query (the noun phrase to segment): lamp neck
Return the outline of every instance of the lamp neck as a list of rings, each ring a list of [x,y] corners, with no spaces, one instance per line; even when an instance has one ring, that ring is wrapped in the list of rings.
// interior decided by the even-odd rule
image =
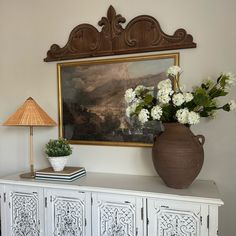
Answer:
[[[29,154],[30,160],[30,170],[32,177],[34,174],[34,164],[33,149],[33,126],[30,126],[30,138],[29,140],[30,144],[29,142],[30,150],[30,156]]]
[[[33,126],[30,126],[30,136],[33,136]]]

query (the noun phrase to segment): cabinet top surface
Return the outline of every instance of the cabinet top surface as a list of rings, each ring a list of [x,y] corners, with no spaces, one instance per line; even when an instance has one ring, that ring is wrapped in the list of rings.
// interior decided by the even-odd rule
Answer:
[[[19,174],[15,175],[8,176],[0,179],[0,184],[9,184],[31,186],[44,187],[62,189],[70,189],[84,191],[106,192],[120,194],[130,194],[139,196],[150,197],[156,197],[165,198],[173,200],[178,200],[195,201],[205,203],[213,204],[222,205],[223,203],[221,199],[216,185],[214,181],[204,180],[197,180],[187,189],[175,189],[167,187],[158,176],[147,176],[127,175],[119,174],[97,173],[88,172],[85,176],[71,182],[49,181],[30,179],[23,179],[19,177]]]

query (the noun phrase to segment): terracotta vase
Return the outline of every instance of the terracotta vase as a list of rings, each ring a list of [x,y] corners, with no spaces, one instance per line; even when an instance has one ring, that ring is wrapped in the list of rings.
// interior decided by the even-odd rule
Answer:
[[[194,135],[189,128],[179,123],[164,123],[165,130],[156,137],[155,140],[152,151],[152,157],[155,169],[167,186],[174,188],[181,189],[189,187],[194,180],[198,175],[202,167],[204,159],[204,154],[203,145],[205,141],[204,136],[200,135]]]

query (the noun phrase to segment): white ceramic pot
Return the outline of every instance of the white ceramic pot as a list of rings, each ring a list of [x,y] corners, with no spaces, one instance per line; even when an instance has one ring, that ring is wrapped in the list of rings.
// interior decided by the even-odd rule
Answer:
[[[59,157],[48,157],[50,163],[54,171],[62,171],[64,168],[67,162],[68,158],[68,156],[61,156]]]

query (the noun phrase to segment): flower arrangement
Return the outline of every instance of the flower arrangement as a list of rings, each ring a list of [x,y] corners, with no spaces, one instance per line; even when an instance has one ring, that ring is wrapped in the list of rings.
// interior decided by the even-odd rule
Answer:
[[[52,140],[52,139],[46,144],[46,148],[45,153],[50,157],[57,157],[68,156],[72,154],[72,149],[67,140],[62,138],[60,138],[58,139]]]
[[[157,84],[157,88],[151,87],[146,87],[142,85],[138,85],[135,89],[129,88],[125,93],[125,100],[128,105],[126,109],[126,114],[130,119],[134,118],[138,120],[142,125],[151,120],[156,120],[164,122],[178,122],[187,125],[194,125],[200,122],[200,117],[214,117],[217,110],[231,111],[236,108],[236,104],[234,100],[232,100],[222,106],[219,105],[218,97],[225,96],[229,93],[230,89],[236,82],[234,75],[230,73],[222,73],[216,81],[209,79],[202,82],[200,86],[197,87],[190,92],[186,92],[180,84],[180,75],[182,71],[179,66],[172,66],[167,71],[168,79],[161,81]]]

